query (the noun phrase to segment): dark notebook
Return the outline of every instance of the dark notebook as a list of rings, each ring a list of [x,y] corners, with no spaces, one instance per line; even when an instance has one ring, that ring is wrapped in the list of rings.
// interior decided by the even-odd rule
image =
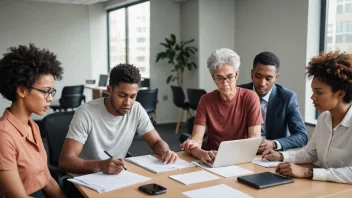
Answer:
[[[250,175],[237,177],[238,182],[240,182],[258,189],[260,189],[275,186],[294,182],[293,179],[285,177],[269,172],[264,172],[262,173],[254,174]]]

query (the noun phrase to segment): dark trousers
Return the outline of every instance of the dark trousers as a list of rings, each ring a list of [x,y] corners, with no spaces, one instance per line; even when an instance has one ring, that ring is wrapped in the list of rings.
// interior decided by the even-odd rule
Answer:
[[[66,185],[65,194],[67,198],[84,198],[84,197],[75,186],[72,182],[67,181]]]
[[[30,195],[29,196],[37,198],[47,198],[47,196],[45,194],[42,189],[40,190],[39,190],[35,192]]]

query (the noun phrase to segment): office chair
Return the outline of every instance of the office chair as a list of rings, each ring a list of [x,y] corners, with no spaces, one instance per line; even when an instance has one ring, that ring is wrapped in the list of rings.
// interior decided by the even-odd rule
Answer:
[[[108,97],[109,95],[108,91],[107,90],[103,90],[102,93],[102,97]]]
[[[85,84],[94,85],[96,81],[97,80],[91,79],[87,79],[86,81],[85,79]]]
[[[61,110],[67,111],[67,109],[71,108],[71,109],[79,107],[81,105],[82,101],[85,102],[85,97],[83,94],[84,89],[84,85],[78,85],[76,86],[66,86],[63,88],[61,97],[59,100],[59,105],[55,105],[55,104],[50,106],[54,111],[59,110],[61,113]]]
[[[195,120],[195,116],[193,116],[189,118],[186,123],[187,131],[185,133],[181,133],[179,139],[180,142],[182,143],[193,136],[192,135]],[[206,127],[203,139],[203,143],[206,140],[207,136],[207,129]]]
[[[156,118],[156,105],[158,101],[158,88],[153,88],[155,89],[139,90],[139,91],[137,95],[136,100],[137,101],[141,104],[148,114],[152,122],[154,122],[153,116],[153,112],[156,120],[157,116]]]
[[[176,130],[175,133],[177,134],[181,123],[183,119],[184,110],[185,111],[187,111],[187,120],[189,115],[192,116],[192,115],[189,110],[189,103],[187,102],[185,102],[185,95],[183,91],[182,87],[178,86],[175,86],[171,85],[171,87],[173,95],[173,101],[175,105],[179,108],[181,108],[181,113],[180,111],[178,122],[176,126]]]
[[[202,95],[206,94],[206,91],[202,89],[187,89],[187,93],[189,102],[189,105],[191,109],[196,110],[199,102]]]
[[[45,117],[42,121],[42,127],[43,133],[45,133],[47,137],[48,147],[48,152],[49,156],[48,165],[50,171],[52,175],[62,189],[64,189],[65,181],[68,177],[65,173],[61,172],[58,166],[60,154],[67,134],[69,127],[70,123],[75,112],[70,110],[69,112],[57,112],[49,115]]]

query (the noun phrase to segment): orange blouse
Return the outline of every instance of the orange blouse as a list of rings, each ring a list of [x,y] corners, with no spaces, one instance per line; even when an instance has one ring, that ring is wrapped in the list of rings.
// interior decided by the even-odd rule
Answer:
[[[43,188],[47,182],[45,171],[48,171],[47,162],[47,157],[40,134],[38,125],[31,119],[29,119],[29,125],[32,129],[33,135],[35,141],[31,141],[29,138],[29,132],[7,108],[0,119],[0,170],[17,170],[27,194],[29,195]],[[0,191],[0,197],[4,196]]]

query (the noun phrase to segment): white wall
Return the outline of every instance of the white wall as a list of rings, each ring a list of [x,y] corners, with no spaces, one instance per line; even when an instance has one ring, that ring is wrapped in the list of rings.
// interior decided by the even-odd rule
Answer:
[[[181,37],[180,35],[181,40],[185,41],[187,40],[194,39],[196,40],[189,45],[196,47],[198,50],[199,48],[199,0],[190,0],[180,4],[181,20]],[[191,61],[195,62],[197,64],[197,68],[195,71],[192,67],[192,71],[188,71],[188,68],[184,74],[184,85],[183,87],[187,98],[186,88],[198,88],[199,86],[199,78],[198,74],[199,64],[199,59],[198,52],[196,52],[192,57]]]
[[[60,98],[62,88],[66,85],[71,85],[84,84],[86,79],[95,77],[100,68],[107,68],[106,61],[106,43],[103,42],[106,37],[106,29],[103,23],[105,23],[103,15],[104,8],[100,4],[89,7],[85,5],[75,5],[24,1],[0,0],[0,54],[4,53],[8,47],[23,44],[34,43],[37,47],[46,48],[57,54],[58,58],[61,62],[64,69],[63,80],[54,84],[58,92],[54,99]],[[1,97],[0,102],[0,112],[2,112],[10,103]],[[89,17],[90,12],[94,18]],[[92,68],[92,63],[94,66],[94,71]]]
[[[204,89],[209,92],[216,89],[216,85],[212,79],[206,64],[209,56],[215,49],[223,48],[227,48],[234,49],[235,45],[235,0],[223,0],[219,1],[207,0],[199,0],[199,66],[198,75],[200,88]]]
[[[163,47],[159,43],[164,41],[164,38],[169,36],[171,33],[175,34],[178,39],[180,36],[180,3],[174,3],[173,0],[151,0],[150,3],[150,62],[150,71],[151,87],[159,88],[159,92],[158,96],[159,101],[158,106],[158,115],[157,122],[160,123],[176,122],[178,118],[178,111],[177,107],[173,103],[172,98],[172,94],[170,86],[166,84],[166,79],[173,67],[165,61],[161,61],[157,63],[155,61],[156,54],[162,51]],[[168,98],[168,100],[164,101],[163,98],[165,94]]]
[[[264,0],[260,1],[256,0],[237,0],[235,13],[236,17],[236,29],[235,40],[236,44],[235,49],[239,54],[241,58],[240,78],[238,84],[246,83],[251,81],[250,76],[250,72],[255,55],[263,51],[270,51],[276,54],[279,58],[281,63],[280,70],[281,76],[277,82],[297,93],[300,110],[304,117],[305,99],[305,76],[307,36],[308,14],[308,0]]]
[[[88,6],[89,16],[89,32],[91,47],[90,46],[91,71],[91,75],[89,78],[96,80],[96,86],[98,83],[100,74],[108,74],[108,70],[107,65],[108,65],[107,44],[107,12],[105,8],[105,3],[98,3],[96,4]],[[86,101],[92,100],[92,89],[85,89]]]

